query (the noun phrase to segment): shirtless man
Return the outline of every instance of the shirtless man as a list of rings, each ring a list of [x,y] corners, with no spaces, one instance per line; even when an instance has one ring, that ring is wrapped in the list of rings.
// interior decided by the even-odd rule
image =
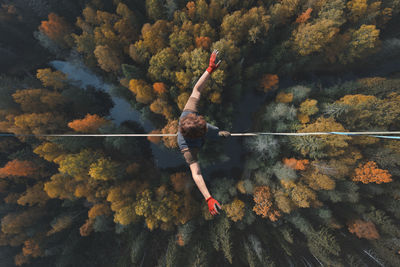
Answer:
[[[203,116],[198,115],[198,103],[203,89],[212,72],[217,69],[221,61],[215,62],[219,51],[214,49],[210,57],[209,66],[196,83],[179,119],[179,125],[177,138],[179,147],[186,161],[190,168],[194,181],[203,195],[208,205],[210,213],[213,215],[219,214],[217,207],[221,209],[220,205],[210,194],[205,184],[198,161],[197,155],[200,148],[204,145],[205,139],[216,139],[222,137],[226,137],[230,136],[230,133],[226,131],[219,131],[219,128],[210,124],[205,121]]]

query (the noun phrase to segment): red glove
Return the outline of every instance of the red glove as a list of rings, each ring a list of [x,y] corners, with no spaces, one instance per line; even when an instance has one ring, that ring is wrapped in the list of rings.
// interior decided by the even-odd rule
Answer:
[[[217,206],[220,210],[221,208],[221,207],[219,203],[215,199],[210,196],[208,199],[206,199],[210,213],[213,215],[219,214],[218,209],[217,211]]]
[[[209,66],[207,69],[207,73],[208,71],[210,75],[214,70],[218,68],[218,67],[221,62],[221,60],[219,60],[216,64],[215,61],[217,56],[219,52],[218,50],[214,50],[211,55],[210,57]]]

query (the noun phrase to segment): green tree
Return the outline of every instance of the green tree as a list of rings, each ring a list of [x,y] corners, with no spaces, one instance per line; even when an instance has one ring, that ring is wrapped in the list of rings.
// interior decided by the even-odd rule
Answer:
[[[61,110],[67,104],[67,100],[64,96],[57,92],[52,92],[46,89],[27,89],[23,90],[17,90],[12,96],[16,103],[20,104],[22,111],[32,113],[37,113],[48,112],[56,110],[56,109]]]
[[[165,18],[166,12],[165,7],[164,9],[163,1],[159,0],[146,0],[146,10],[148,17],[155,21]]]
[[[169,81],[173,82],[175,79],[175,75],[174,71],[178,65],[178,61],[176,53],[172,50],[173,49],[169,47],[162,50],[153,56],[150,60],[150,65],[148,69],[148,73],[151,78],[155,81]]]
[[[96,56],[99,66],[104,70],[108,72],[115,72],[119,71],[122,63],[122,61],[119,54],[109,47],[108,46],[98,45],[94,51],[94,55]]]
[[[152,102],[155,97],[155,95],[152,87],[143,80],[139,80],[133,79],[129,81],[129,88],[136,96],[136,100],[141,103],[147,104]]]
[[[230,15],[226,15],[223,20],[221,25],[222,31],[222,36],[229,40],[233,40],[235,44],[239,44],[243,42],[249,42],[256,43],[258,39],[265,37],[267,34],[270,26],[269,23],[270,16],[268,16],[266,10],[262,7],[255,7],[246,12],[244,10],[236,11]]]
[[[357,59],[364,57],[371,54],[376,51],[380,44],[379,36],[381,31],[374,25],[367,25],[363,24],[359,29],[352,32],[351,39],[346,50],[347,54],[340,58],[342,62],[353,62]]]
[[[311,54],[315,52],[321,52],[324,47],[332,41],[339,31],[339,28],[337,28],[336,24],[333,20],[325,19],[321,19],[311,23],[300,24],[298,28],[293,31],[293,49],[301,55],[306,56]]]
[[[57,71],[53,71],[49,68],[45,68],[47,69],[38,69],[37,72],[37,78],[40,79],[44,86],[48,87],[52,87],[57,90],[60,89],[64,88],[65,84],[67,80],[67,75],[62,72],[58,70]]]
[[[89,174],[91,178],[98,180],[105,180],[103,181],[112,180],[116,180],[122,178],[123,173],[122,170],[121,165],[116,162],[109,159],[103,158],[99,158],[98,160],[90,165]]]
[[[272,22],[277,25],[281,24],[285,24],[289,22],[289,21],[295,14],[300,3],[300,1],[298,0],[282,0],[275,4],[270,6],[270,10],[271,18]]]
[[[82,180],[86,180],[89,176],[89,169],[91,165],[97,161],[101,154],[99,152],[88,149],[82,149],[79,153],[67,155],[60,163],[59,167],[59,171],[62,173],[67,174],[74,177],[77,181]]]
[[[227,217],[225,216],[221,216],[212,227],[212,229],[210,232],[210,237],[214,247],[217,251],[223,250],[222,251],[226,259],[231,263],[232,263],[232,257],[233,259],[232,250],[232,244],[230,230],[231,225]]]

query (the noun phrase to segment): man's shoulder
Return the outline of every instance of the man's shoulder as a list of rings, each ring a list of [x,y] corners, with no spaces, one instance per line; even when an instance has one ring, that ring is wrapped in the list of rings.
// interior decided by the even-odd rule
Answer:
[[[181,115],[179,119],[181,119],[187,115],[191,113],[198,115],[198,112],[193,110],[188,109],[184,109],[181,114]]]

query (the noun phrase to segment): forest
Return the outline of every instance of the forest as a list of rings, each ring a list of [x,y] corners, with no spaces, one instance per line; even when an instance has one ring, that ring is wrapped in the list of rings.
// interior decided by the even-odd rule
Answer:
[[[242,137],[237,143],[240,165],[233,164],[224,142],[206,142],[198,156],[210,194],[223,206],[220,215],[212,216],[183,159],[178,167],[159,168],[152,146],[167,151],[178,151],[177,137],[45,137],[40,134],[88,134],[147,133],[141,123],[130,119],[117,124],[110,112],[115,107],[114,96],[122,99],[155,127],[150,133],[177,133],[179,118],[196,82],[206,69],[212,50],[219,49],[222,62],[207,83],[199,103],[199,111],[209,123],[231,132],[279,132],[294,133],[325,132],[400,131],[400,0],[125,0],[0,0],[0,134],[14,134],[0,137],[0,266],[108,267],[243,266],[400,266],[400,144],[398,139],[342,135]],[[78,61],[112,87],[110,93],[92,86],[81,87],[67,74],[48,63],[56,60],[65,62]],[[252,127],[243,130],[236,122],[241,110],[255,109],[247,119]],[[253,108],[241,102],[251,94],[263,103]],[[218,165],[223,163],[230,168],[218,170]]]

